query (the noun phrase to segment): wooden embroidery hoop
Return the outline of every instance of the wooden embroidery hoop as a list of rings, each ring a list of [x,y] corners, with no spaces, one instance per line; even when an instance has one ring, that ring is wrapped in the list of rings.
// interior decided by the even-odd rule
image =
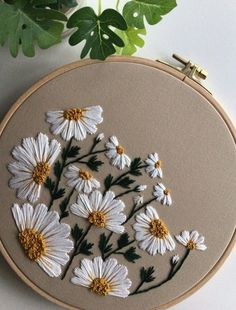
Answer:
[[[227,115],[220,105],[205,89],[182,73],[164,64],[150,60],[136,57],[115,57],[107,58],[106,62],[126,62],[136,64],[140,64],[158,69],[175,77],[191,87],[206,99],[215,109],[223,119],[231,134],[236,143],[236,131],[232,123]],[[34,85],[19,98],[6,115],[0,125],[0,136],[10,119],[17,110],[25,101],[28,97],[49,81],[71,70],[85,66],[90,66],[88,65],[99,63],[99,61],[89,60],[82,60],[84,61],[79,61],[66,65],[59,69],[49,74]],[[218,261],[203,279],[202,279],[193,287],[180,296],[165,304],[158,306],[158,309],[166,309],[178,303],[192,294],[207,282],[217,271],[222,265],[232,250],[236,240],[236,232],[234,232],[233,236],[223,254]],[[38,293],[50,301],[68,309],[79,309],[64,303],[53,297],[30,281],[17,266],[4,247],[0,240],[0,249],[7,262],[23,281]]]

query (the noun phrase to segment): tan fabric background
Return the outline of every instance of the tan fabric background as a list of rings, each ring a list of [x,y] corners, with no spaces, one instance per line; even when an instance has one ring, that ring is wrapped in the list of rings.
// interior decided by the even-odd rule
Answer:
[[[227,127],[219,115],[208,102],[190,87],[173,77],[156,69],[139,64],[117,63],[101,63],[70,71],[50,81],[27,99],[14,115],[2,134],[0,142],[1,160],[0,200],[2,225],[0,227],[1,240],[12,258],[25,275],[31,279],[33,283],[61,301],[79,307],[93,310],[95,304],[98,309],[120,309],[124,308],[149,309],[172,300],[197,283],[214,265],[219,259],[227,246],[233,234],[235,226],[235,215],[236,155],[234,141]],[[8,187],[9,174],[6,168],[7,163],[11,161],[10,151],[14,146],[19,144],[22,137],[35,136],[41,131],[50,135],[49,126],[45,121],[45,112],[49,110],[62,109],[77,106],[98,105],[104,108],[104,121],[99,127],[99,132],[104,132],[107,137],[115,133],[131,157],[140,156],[144,159],[148,153],[157,151],[163,161],[164,183],[172,189],[173,204],[170,208],[154,203],[160,215],[166,222],[173,235],[184,229],[196,229],[205,236],[208,248],[206,252],[194,252],[174,279],[162,287],[147,293],[123,300],[111,297],[103,298],[95,296],[86,289],[69,284],[72,268],[65,280],[51,279],[35,264],[26,259],[16,239],[16,230],[10,211],[11,204],[17,201],[14,191]],[[140,267],[154,265],[157,269],[157,282],[166,277],[169,265],[169,259],[173,253],[168,253],[162,257],[158,255],[153,258],[142,251],[137,251],[143,257],[135,264],[127,263],[121,256],[117,256],[120,262],[127,265],[133,284],[132,290],[137,286]],[[100,173],[95,175],[101,182],[110,171],[114,175],[119,172],[110,166],[104,157],[106,164]],[[148,184],[146,198],[150,198],[153,182],[145,173],[138,182]],[[97,242],[98,230],[94,228],[88,240]],[[90,137],[80,144],[84,150],[90,146],[92,138]],[[45,190],[41,196],[39,202],[48,202],[48,196]],[[77,219],[74,215],[64,221],[74,225]],[[132,204],[129,197],[124,199],[128,209]],[[178,246],[176,252],[183,253],[183,247]],[[73,266],[79,265],[79,256],[74,262]],[[127,225],[127,231],[133,234],[132,228]],[[95,254],[100,254],[96,249]]]

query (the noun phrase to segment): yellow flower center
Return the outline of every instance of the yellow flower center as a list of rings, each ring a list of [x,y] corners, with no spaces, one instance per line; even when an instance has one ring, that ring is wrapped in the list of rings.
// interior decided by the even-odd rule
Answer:
[[[93,178],[92,173],[91,175],[88,171],[80,170],[79,173],[79,177],[83,179],[84,180],[89,180]]]
[[[18,237],[21,244],[24,249],[25,252],[29,259],[35,261],[44,255],[45,255],[46,251],[46,242],[43,236],[39,233],[33,229],[27,229],[26,227],[26,229],[19,233]]]
[[[91,213],[90,214],[88,218],[88,219],[90,223],[102,228],[106,227],[105,226],[106,220],[106,216],[103,212],[99,211],[95,211]]]
[[[162,164],[162,163],[159,159],[155,164],[155,168],[160,168]]]
[[[108,281],[104,278],[95,278],[92,282],[90,286],[91,291],[101,296],[106,296],[111,291],[111,287]]]
[[[46,162],[39,162],[38,164],[37,162],[36,168],[35,166],[32,175],[32,177],[35,183],[39,184],[37,185],[42,185],[46,180],[46,179],[50,172],[50,165]]]
[[[69,109],[65,110],[63,114],[64,118],[70,121],[72,120],[77,121],[79,121],[83,115],[83,112],[86,110],[79,108],[71,108],[73,109]]]
[[[160,239],[162,239],[166,237],[169,233],[169,232],[165,224],[162,220],[158,219],[157,219],[150,221],[150,229],[149,229],[151,234],[156,237]]]
[[[121,155],[124,154],[125,150],[123,146],[119,145],[116,147],[116,149],[117,153]]]
[[[170,190],[169,189],[166,189],[162,192],[164,192],[164,195],[168,196],[166,195],[170,194]]]
[[[187,244],[187,248],[190,250],[192,250],[196,249],[197,245],[198,244],[194,243],[191,239]]]

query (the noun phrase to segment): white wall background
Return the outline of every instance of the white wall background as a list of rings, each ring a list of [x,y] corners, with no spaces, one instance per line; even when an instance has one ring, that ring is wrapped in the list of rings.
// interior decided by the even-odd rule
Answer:
[[[236,83],[235,79],[236,65],[236,0],[223,1],[209,0],[177,0],[178,6],[172,13],[166,16],[160,24],[148,28],[145,47],[137,52],[138,56],[154,59],[171,60],[171,54],[175,52],[198,63],[208,70],[209,74],[208,81],[204,84],[209,87],[215,96],[221,103],[235,124],[236,120]],[[48,50],[37,52],[37,57],[30,59],[26,58],[21,55],[15,60],[9,54],[7,48],[0,48],[0,120],[17,98],[30,86],[47,73],[63,65],[79,59],[80,47],[69,47],[65,39],[63,43]],[[203,288],[186,300],[171,309],[176,310],[223,310],[234,310],[236,306],[236,291],[235,287],[236,279],[236,250],[234,250],[221,269]],[[17,310],[55,310],[60,308],[43,299],[24,284],[7,265],[0,255],[0,309]],[[104,6],[111,6],[115,1],[102,0]],[[96,6],[97,0],[83,1]]]

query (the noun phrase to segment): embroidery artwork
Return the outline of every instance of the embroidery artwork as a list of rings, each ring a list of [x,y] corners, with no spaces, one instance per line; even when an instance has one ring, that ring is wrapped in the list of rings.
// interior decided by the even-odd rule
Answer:
[[[115,136],[106,137],[106,133],[99,133],[94,136],[103,120],[103,109],[99,106],[75,107],[62,111],[47,111],[46,120],[55,139],[50,140],[46,134],[40,133],[35,137],[23,138],[21,144],[13,149],[12,154],[14,161],[7,166],[12,175],[8,185],[16,191],[16,197],[22,200],[22,207],[15,203],[11,209],[18,232],[16,237],[26,257],[31,261],[35,262],[51,277],[59,277],[63,281],[67,281],[72,285],[80,286],[101,297],[109,296],[126,297],[144,293],[164,285],[174,277],[184,267],[184,263],[193,250],[207,250],[204,239],[197,231],[181,231],[181,226],[177,232],[168,224],[168,216],[163,216],[164,211],[173,207],[172,192],[164,183],[163,158],[153,150],[146,154],[145,158],[131,157],[129,147]],[[159,255],[160,259],[168,260],[169,266],[165,278],[157,279],[158,264],[155,255]],[[45,204],[32,205],[39,199],[41,191],[46,191],[49,197]],[[136,261],[143,262],[142,267],[137,267],[135,280],[128,274],[131,265],[133,274]],[[151,186],[138,183],[139,178],[142,175],[153,182]],[[104,166],[108,166],[110,173],[104,177],[98,177]],[[147,255],[153,258],[153,265],[147,267],[144,260]],[[86,138],[88,151],[84,151],[79,143]],[[92,242],[91,229],[99,239],[97,243]],[[179,245],[185,249],[184,254],[177,253]],[[125,197],[130,197],[131,204],[123,202]],[[171,257],[166,258],[168,252],[173,252]],[[122,264],[118,263],[121,256]],[[163,213],[158,212],[162,207]],[[91,259],[83,258],[88,255]]]

